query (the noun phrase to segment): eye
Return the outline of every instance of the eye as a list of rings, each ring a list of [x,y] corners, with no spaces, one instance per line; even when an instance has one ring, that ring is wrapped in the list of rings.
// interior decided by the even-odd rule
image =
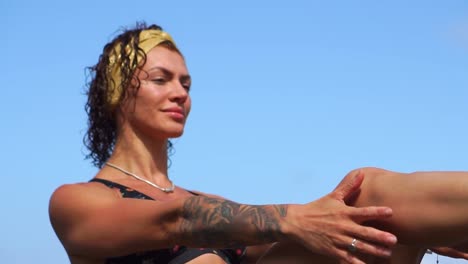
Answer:
[[[187,92],[190,91],[191,85],[190,83],[186,84],[182,84],[182,85]]]
[[[151,80],[151,81],[156,84],[160,84],[160,85],[165,83],[166,82],[165,78],[161,77],[158,77]]]

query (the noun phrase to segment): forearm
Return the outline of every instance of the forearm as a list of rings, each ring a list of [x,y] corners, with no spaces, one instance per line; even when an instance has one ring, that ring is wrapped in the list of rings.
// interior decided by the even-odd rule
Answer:
[[[270,243],[286,239],[287,235],[287,231],[285,219],[288,213],[288,205],[249,205],[239,204],[228,200],[199,196],[189,198],[184,201],[180,215],[180,219],[175,223],[174,230],[176,231],[174,235],[175,243],[190,246],[223,247],[231,247],[239,245],[254,245]]]
[[[84,253],[98,257],[120,256],[134,252],[170,248],[176,245],[195,247],[222,248],[262,244],[285,239],[284,219],[287,214],[288,205],[273,205],[255,206],[245,205],[222,199],[195,196],[163,203],[145,200],[119,199],[115,205],[89,209],[85,214],[90,214],[74,224],[67,224],[63,226],[72,227],[69,231],[59,232],[62,241],[67,250],[78,255]]]
[[[392,218],[376,222],[372,224],[390,231],[399,237],[399,242],[422,245],[447,245],[468,240],[468,192],[468,172],[418,172],[406,174],[371,168],[363,168],[365,180],[361,187],[361,192],[354,204],[356,206],[383,205],[391,207],[394,213]]]
[[[363,179],[362,174],[356,173],[347,176],[340,182],[333,192],[316,201],[303,205],[274,205],[256,206],[244,205],[225,200],[200,196],[187,198],[184,202],[177,221],[171,230],[176,231],[171,236],[175,244],[182,244],[190,246],[200,245],[208,247],[229,247],[237,245],[252,245],[269,243],[277,241],[286,242],[297,241],[310,250],[334,257],[352,263],[363,263],[344,249],[353,237],[366,239],[368,243],[358,246],[362,252],[382,257],[390,256],[389,248],[397,242],[393,235],[372,228],[360,226],[358,222],[374,219],[382,219],[390,217],[392,213],[388,207],[351,208],[344,204],[344,199],[359,188]]]

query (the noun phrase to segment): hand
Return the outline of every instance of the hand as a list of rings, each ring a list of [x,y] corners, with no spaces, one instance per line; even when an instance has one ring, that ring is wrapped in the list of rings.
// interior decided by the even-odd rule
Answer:
[[[468,251],[465,249],[464,251],[462,248],[452,247],[433,247],[435,248],[431,248],[430,250],[440,255],[441,255],[453,258],[459,258],[468,260]]]
[[[359,171],[348,174],[332,192],[318,200],[305,205],[298,205],[290,207],[289,211],[292,218],[292,221],[287,220],[292,226],[292,237],[311,250],[317,253],[334,257],[339,259],[342,263],[365,264],[356,255],[362,253],[382,257],[389,257],[391,253],[390,247],[396,244],[397,240],[395,236],[389,233],[381,231],[371,227],[363,226],[362,223],[371,220],[376,220],[389,218],[392,214],[392,210],[387,207],[369,207],[357,208],[347,206],[344,201],[350,196],[356,193],[364,179],[364,175]],[[350,251],[350,247],[354,238],[356,239],[354,251]]]

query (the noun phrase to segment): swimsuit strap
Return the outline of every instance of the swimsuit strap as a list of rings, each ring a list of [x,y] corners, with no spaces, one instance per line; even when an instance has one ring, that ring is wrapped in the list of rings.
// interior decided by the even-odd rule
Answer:
[[[112,181],[104,179],[99,178],[95,178],[90,180],[90,182],[98,182],[103,184],[109,187],[110,188],[115,188],[119,189],[121,194],[123,198],[130,198],[143,199],[154,200],[154,199],[147,195],[131,188]],[[201,196],[201,194],[188,190],[186,190],[190,193],[195,196]]]
[[[109,180],[99,178],[95,178],[89,181],[92,182],[98,182],[103,184],[109,187],[110,188],[114,188],[119,189],[120,192],[122,197],[125,198],[143,199],[146,200],[154,200],[154,199],[147,195],[137,191],[131,188],[117,183]]]

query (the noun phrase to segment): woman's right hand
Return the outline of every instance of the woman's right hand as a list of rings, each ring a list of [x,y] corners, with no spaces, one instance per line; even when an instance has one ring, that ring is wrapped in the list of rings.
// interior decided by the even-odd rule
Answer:
[[[286,222],[289,222],[291,228],[290,233],[294,239],[316,253],[330,256],[339,259],[341,263],[365,264],[358,257],[359,254],[368,254],[380,257],[389,257],[391,254],[391,247],[396,244],[397,240],[395,236],[387,232],[381,231],[372,227],[364,226],[363,223],[370,220],[379,220],[388,218],[392,216],[392,210],[387,207],[368,207],[358,208],[347,206],[344,201],[357,192],[364,179],[364,175],[359,171],[353,171],[346,176],[335,189],[334,191],[318,200],[304,205],[290,205]]]

